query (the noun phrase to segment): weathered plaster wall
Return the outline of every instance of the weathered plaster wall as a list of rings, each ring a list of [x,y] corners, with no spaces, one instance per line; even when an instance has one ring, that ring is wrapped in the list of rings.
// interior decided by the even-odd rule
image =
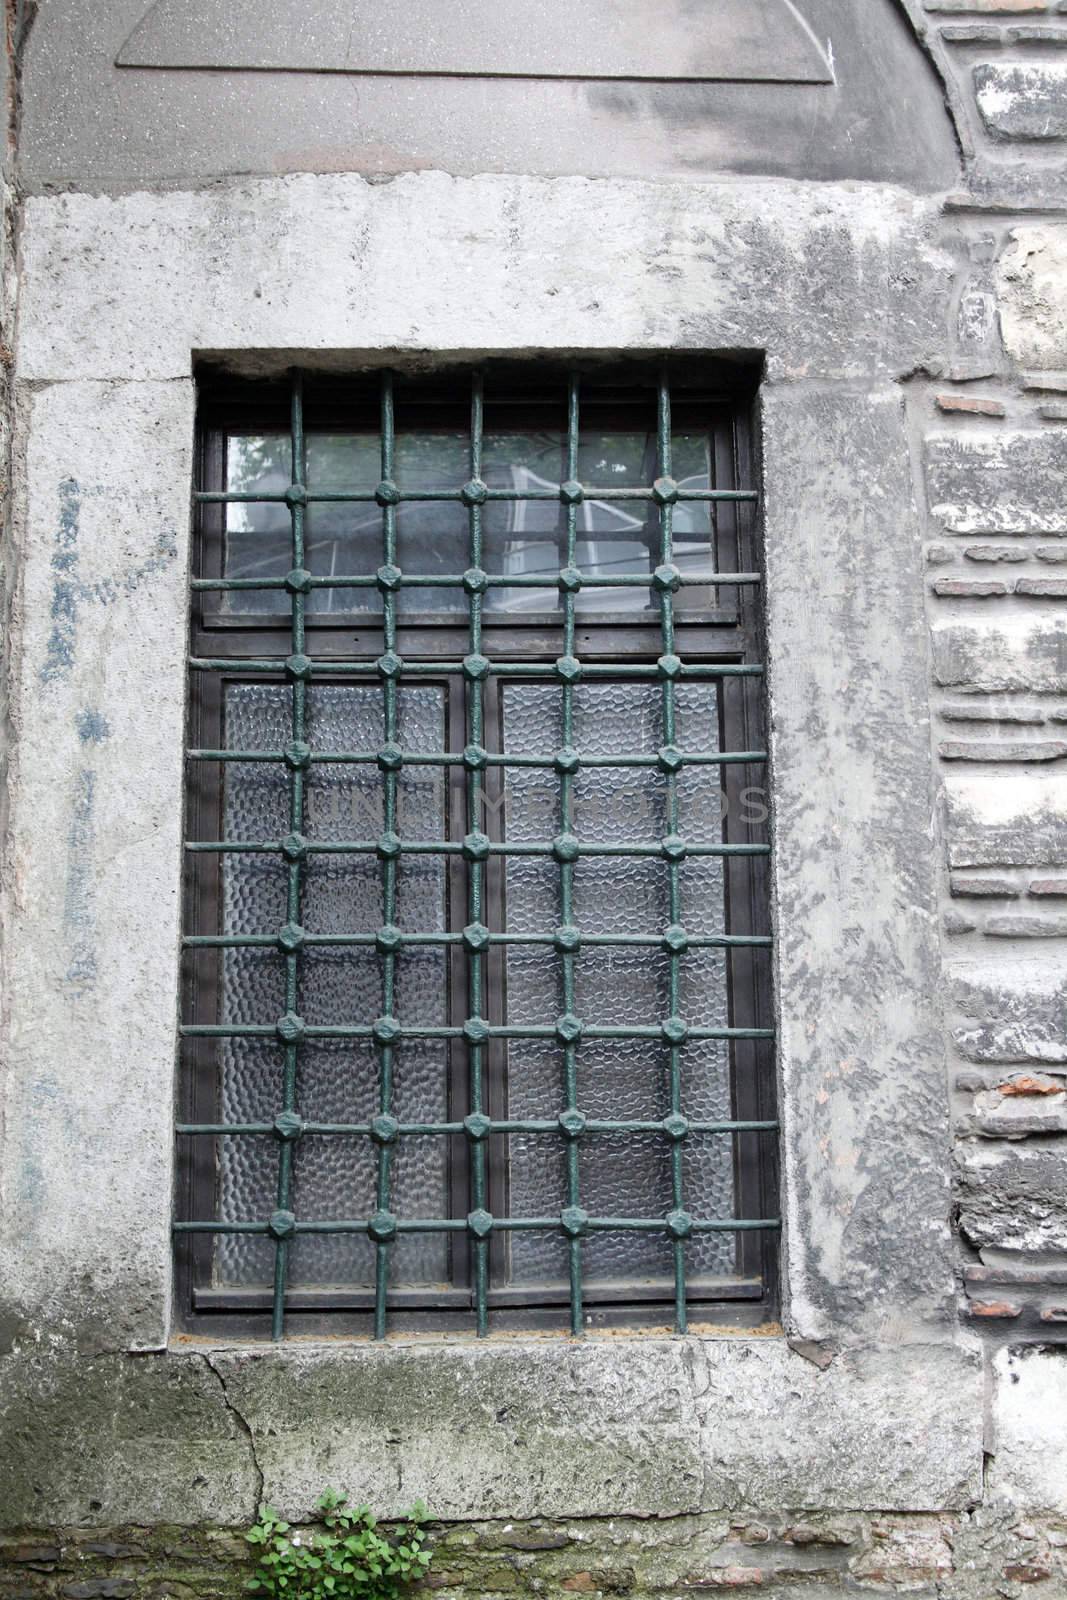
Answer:
[[[1060,109],[1067,15],[1045,0],[909,0],[877,24],[915,27],[944,82],[963,156],[898,183],[709,178],[728,163],[715,139],[695,142],[697,174],[657,181],[409,173],[387,183],[320,173],[125,190],[160,171],[129,149],[121,171],[79,169],[63,124],[47,171],[43,88],[26,179],[40,190],[24,207],[16,386],[15,628],[10,649],[16,745],[5,912],[9,1007],[0,1198],[0,1511],[10,1527],[83,1529],[56,1542],[12,1542],[6,1591],[69,1596],[224,1592],[234,1581],[226,1539],[159,1529],[246,1521],[261,1493],[299,1515],[331,1480],[391,1511],[421,1492],[455,1528],[441,1553],[445,1589],[458,1594],[584,1592],[651,1594],[758,1585],[781,1597],[896,1590],[943,1597],[1067,1593],[1067,1343],[1067,866],[1064,465],[1067,458],[1067,219]],[[291,1347],[277,1353],[169,1342],[169,1130],[173,1081],[186,553],[195,353],[228,352],[243,365],[405,359],[424,351],[733,349],[767,352],[762,403],[786,1232],[783,1330],[756,1337],[629,1338]],[[296,164],[382,171],[360,151]],[[85,1529],[124,1527],[93,1552]]]

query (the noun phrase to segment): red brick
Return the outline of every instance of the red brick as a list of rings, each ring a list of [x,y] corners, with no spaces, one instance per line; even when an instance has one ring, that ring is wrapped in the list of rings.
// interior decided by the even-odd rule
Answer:
[[[1005,416],[1005,406],[1000,402],[991,398],[968,395],[944,394],[938,396],[936,402],[939,410],[944,413],[961,413],[1001,418]]]

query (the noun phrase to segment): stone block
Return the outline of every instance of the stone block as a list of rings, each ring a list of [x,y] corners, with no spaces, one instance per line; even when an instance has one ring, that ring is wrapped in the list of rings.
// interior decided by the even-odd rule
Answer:
[[[1067,365],[1067,225],[1062,222],[1023,223],[1013,229],[997,266],[997,289],[1002,335],[1006,349],[1016,363],[1037,369],[1049,369],[1050,380],[1063,375],[1055,371]],[[1067,93],[1061,88],[1060,94],[1067,104]]]
[[[974,67],[973,76],[977,107],[987,130],[996,137],[1009,140],[1060,139],[1067,135],[1067,67],[1057,64],[1007,64],[982,64]]]
[[[1047,615],[1026,610],[987,613],[949,620],[935,619],[931,631],[934,679],[939,686],[981,694],[1009,691],[1067,693],[1067,616]]]
[[[1039,1346],[1008,1348],[997,1351],[993,1362],[992,1433],[987,1485],[990,1498],[1003,1498],[1021,1509],[1028,1518],[1043,1510],[1067,1516],[1067,1350]]]
[[[970,1244],[980,1250],[996,1249],[1017,1252],[1067,1251],[1067,1167],[1061,1147],[1021,1144],[1004,1146],[968,1141],[958,1146],[955,1159],[957,1171],[956,1192],[960,1229]]]
[[[962,768],[946,769],[946,829],[950,867],[958,868],[1018,866],[1067,866],[1067,781],[1055,770],[1044,775],[1021,770],[1010,774],[982,774]]]
[[[926,440],[927,491],[931,514],[945,532],[973,534],[1045,533],[1067,534],[1067,508],[1061,488],[1067,467],[1067,432],[1014,432],[991,434],[983,432],[970,435],[933,435]]]

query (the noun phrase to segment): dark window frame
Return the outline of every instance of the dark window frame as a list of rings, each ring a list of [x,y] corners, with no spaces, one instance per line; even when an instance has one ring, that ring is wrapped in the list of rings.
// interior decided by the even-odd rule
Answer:
[[[674,429],[707,426],[715,441],[718,488],[748,487],[756,483],[752,370],[704,362],[696,370],[692,389],[671,374]],[[225,488],[225,433],[288,430],[286,388],[203,374],[197,444],[197,488],[209,491]],[[270,1292],[210,1287],[212,1236],[190,1233],[177,1235],[178,1305],[182,1327],[198,1333],[252,1338],[270,1331]],[[777,1234],[769,1230],[738,1234],[738,1271],[722,1280],[693,1280],[687,1298],[691,1322],[746,1327],[771,1320],[777,1304]],[[762,662],[762,610],[752,589],[719,589],[716,608],[676,621],[687,661]],[[390,1329],[465,1331],[474,1327],[467,1235],[453,1234],[451,1288],[439,1291],[392,1287],[387,1298]],[[191,654],[232,660],[288,653],[288,617],[221,615],[204,594],[191,619]],[[374,1289],[296,1290],[286,1295],[287,1328],[297,1333],[369,1333],[373,1325]],[[377,404],[368,391],[376,376],[310,381],[305,407],[307,431],[378,431]],[[663,647],[658,620],[580,614],[576,627],[581,659],[604,662],[655,659]],[[778,1210],[777,1138],[771,1133],[733,1136],[737,1216],[774,1217]],[[584,1287],[585,1326],[663,1326],[674,1304],[667,1288],[593,1284]],[[328,661],[374,661],[384,646],[379,618],[332,613],[306,620],[310,654],[327,664],[315,682],[329,682]],[[771,1121],[776,1116],[773,1044],[738,1039],[730,1044],[735,1118]],[[773,1026],[769,953],[738,947],[727,952],[731,1026],[764,1028]],[[770,931],[767,858],[725,857],[724,878],[729,933],[760,934]],[[565,1282],[535,1290],[495,1284],[489,1295],[490,1329],[566,1327],[569,1293]],[[484,646],[489,657],[542,663],[561,654],[561,628],[548,620],[486,613]],[[177,1207],[180,1219],[214,1215],[214,1148],[210,1139],[179,1136]],[[762,743],[763,697],[760,679],[725,679],[720,705],[722,749],[754,749]],[[620,426],[634,419],[633,377],[639,378],[645,419],[655,376],[639,366],[617,383],[593,371],[582,377],[601,398],[583,401],[583,427]],[[754,505],[719,505],[715,524],[720,572],[760,569],[759,521]],[[211,1040],[187,1038],[179,1098],[180,1121],[213,1120],[218,1069]],[[466,653],[466,626],[400,617],[397,648],[407,659],[454,660]],[[183,1017],[197,1023],[218,1017],[218,953],[186,950],[183,965]],[[222,797],[221,769],[208,764],[190,772],[187,838],[219,837]],[[190,746],[219,747],[222,695],[230,674],[193,675],[190,709]],[[194,854],[186,860],[186,928],[215,926],[219,858]],[[724,843],[766,842],[767,827],[748,820],[741,793],[752,778],[747,766],[721,769],[727,800]],[[225,506],[200,503],[195,513],[194,576],[220,574]],[[463,684],[457,675],[441,672],[445,689],[451,749],[463,746]],[[466,1140],[450,1137],[452,1206],[465,1215]],[[418,409],[417,422],[452,429],[462,413],[445,396]],[[464,863],[451,858],[448,874],[451,915],[465,921]],[[466,957],[452,949],[450,983],[455,1008],[466,1015]],[[450,833],[463,832],[462,770],[452,768]],[[495,1013],[501,1015],[503,954],[498,950],[488,976]],[[515,406],[516,426],[547,419],[536,397]],[[502,905],[503,862],[497,862],[486,889]],[[489,1085],[501,1083],[503,1044],[497,1043],[490,1064]],[[398,426],[408,426],[416,408],[405,408],[398,390]],[[461,1050],[453,1050],[452,1085],[461,1080]],[[496,1184],[507,1158],[499,1153],[489,1164]],[[516,368],[516,380],[529,393],[531,368]],[[498,1233],[492,1251],[496,1267],[503,1243]],[[487,714],[500,690],[490,682]]]

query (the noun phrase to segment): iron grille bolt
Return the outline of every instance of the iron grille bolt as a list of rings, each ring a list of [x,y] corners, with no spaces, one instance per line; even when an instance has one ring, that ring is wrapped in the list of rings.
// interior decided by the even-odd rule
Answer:
[[[582,576],[579,570],[573,566],[567,566],[560,570],[558,581],[559,588],[563,593],[574,594],[582,588]]]
[[[566,1013],[558,1018],[555,1025],[556,1038],[562,1044],[569,1045],[578,1042],[582,1036],[583,1026],[581,1019],[571,1013]]]
[[[285,670],[288,678],[294,681],[301,681],[305,682],[311,678],[313,670],[313,663],[308,656],[301,654],[293,654],[288,657],[285,663]]]
[[[465,836],[462,845],[462,853],[467,860],[473,862],[484,862],[489,858],[491,842],[486,834],[479,832],[473,832]]]
[[[661,771],[670,775],[675,774],[683,767],[684,759],[680,751],[675,746],[665,745],[658,750],[657,757],[657,763]]]
[[[295,1045],[303,1041],[306,1036],[306,1025],[303,1019],[295,1012],[289,1011],[282,1015],[276,1023],[276,1031],[278,1038],[288,1045]]]
[[[376,1044],[380,1046],[392,1046],[401,1038],[401,1026],[394,1016],[384,1015],[377,1018],[372,1025],[372,1036]]]
[[[301,594],[306,595],[310,592],[312,585],[311,581],[312,575],[306,568],[294,568],[287,573],[284,582],[286,590],[293,595]]]
[[[283,1111],[276,1116],[273,1124],[274,1132],[277,1138],[284,1142],[290,1142],[300,1138],[304,1131],[304,1121],[298,1114],[292,1111]]]
[[[403,665],[402,659],[395,651],[387,651],[377,659],[376,666],[379,676],[385,679],[394,679],[399,678]]]
[[[373,1142],[380,1146],[390,1145],[396,1142],[399,1132],[399,1124],[395,1118],[390,1115],[383,1114],[376,1117],[370,1125],[370,1135]]]
[[[668,1233],[675,1240],[680,1241],[690,1237],[693,1230],[693,1217],[687,1212],[681,1209],[670,1212],[665,1220]]]
[[[566,747],[556,753],[553,764],[557,773],[561,775],[572,775],[578,771],[580,763],[578,752],[574,748]]]
[[[582,671],[580,660],[572,656],[563,656],[555,661],[555,675],[565,683],[574,683],[580,680]]]
[[[687,852],[686,842],[680,835],[672,834],[664,838],[661,842],[661,851],[665,859],[673,863],[678,863],[685,859]]]
[[[397,1233],[397,1222],[395,1216],[387,1210],[380,1209],[368,1220],[367,1229],[370,1238],[378,1243],[387,1243],[394,1239]]]
[[[404,941],[402,931],[397,925],[387,924],[379,928],[375,936],[375,944],[377,952],[384,955],[394,954],[401,949]]]
[[[666,929],[663,939],[663,946],[670,955],[680,955],[685,953],[689,947],[688,936],[684,927],[680,924],[672,924]]]
[[[652,574],[652,584],[656,591],[663,594],[677,592],[681,584],[681,575],[677,567],[667,562],[657,567]]]
[[[575,862],[580,854],[580,842],[574,834],[562,833],[554,839],[552,846],[552,853],[557,862],[561,864],[567,864]]]
[[[464,676],[473,681],[481,681],[488,677],[491,665],[489,659],[483,655],[476,653],[465,656],[462,665]]]
[[[577,1206],[569,1206],[560,1212],[560,1224],[563,1231],[569,1238],[579,1238],[587,1234],[589,1230],[589,1216],[585,1210]]]
[[[666,1042],[672,1045],[683,1045],[688,1037],[688,1026],[681,1017],[673,1016],[664,1021],[661,1027],[662,1036]]]
[[[285,502],[290,509],[300,506],[306,506],[308,498],[306,489],[303,485],[295,484],[290,484],[285,491]]]
[[[681,1141],[689,1134],[689,1124],[686,1118],[676,1113],[667,1117],[663,1123],[664,1132],[674,1141]]]
[[[398,505],[400,500],[400,492],[396,483],[390,480],[382,480],[375,488],[375,498],[378,505],[384,507]]]
[[[563,1133],[567,1138],[572,1140],[580,1138],[585,1131],[587,1119],[581,1112],[574,1108],[570,1108],[561,1113],[558,1119],[559,1125]]]
[[[468,771],[480,771],[485,769],[487,765],[487,752],[483,747],[473,744],[468,744],[463,750],[463,766]]]
[[[660,678],[668,680],[678,679],[682,671],[683,665],[681,658],[673,653],[667,653],[658,657],[657,666],[657,671]]]
[[[490,1118],[481,1113],[475,1113],[467,1116],[464,1120],[464,1128],[472,1140],[479,1142],[488,1137],[492,1130],[492,1123]]]
[[[490,929],[482,923],[472,923],[464,928],[462,936],[463,945],[468,952],[477,954],[482,953],[489,948],[490,936]]]
[[[669,476],[663,476],[655,480],[652,486],[652,497],[656,504],[660,506],[674,505],[677,501],[679,491],[677,482]]]
[[[291,1238],[296,1232],[296,1221],[294,1213],[288,1210],[279,1209],[273,1212],[268,1223],[268,1231],[274,1239],[279,1241]]]
[[[288,954],[293,954],[303,948],[305,940],[305,930],[296,922],[287,922],[280,930],[277,937],[277,942],[281,950]]]
[[[281,851],[286,860],[293,864],[301,862],[306,859],[308,848],[307,840],[300,833],[292,832],[281,843]]]
[[[395,832],[386,832],[377,840],[376,853],[381,860],[395,860],[400,856],[402,848],[401,840]]]
[[[465,592],[471,596],[484,594],[489,587],[488,576],[486,572],[480,568],[473,567],[466,570],[462,576],[462,584]]]
[[[462,486],[460,496],[463,504],[468,507],[485,505],[488,496],[488,489],[486,484],[478,478],[473,478]]]
[[[298,741],[294,741],[285,747],[283,754],[286,765],[294,771],[304,770],[310,765],[311,757],[310,747],[305,743]]]
[[[582,502],[584,495],[582,485],[577,481],[572,479],[564,481],[560,486],[560,501],[566,505],[577,505]]]
[[[468,1230],[475,1238],[483,1239],[489,1236],[493,1227],[493,1219],[490,1213],[481,1208],[469,1213],[467,1219]]]
[[[479,1017],[466,1019],[463,1025],[463,1035],[468,1044],[475,1045],[481,1045],[487,1042],[490,1035],[488,1022],[484,1019]]]
[[[558,927],[552,941],[557,952],[569,954],[577,952],[581,944],[581,937],[580,930],[571,924]]]
[[[376,574],[376,583],[379,590],[384,593],[394,593],[400,589],[403,580],[401,568],[392,564],[385,564],[378,568]]]
[[[396,771],[400,769],[403,763],[403,750],[397,745],[390,743],[379,748],[376,758],[378,766],[384,771]]]

